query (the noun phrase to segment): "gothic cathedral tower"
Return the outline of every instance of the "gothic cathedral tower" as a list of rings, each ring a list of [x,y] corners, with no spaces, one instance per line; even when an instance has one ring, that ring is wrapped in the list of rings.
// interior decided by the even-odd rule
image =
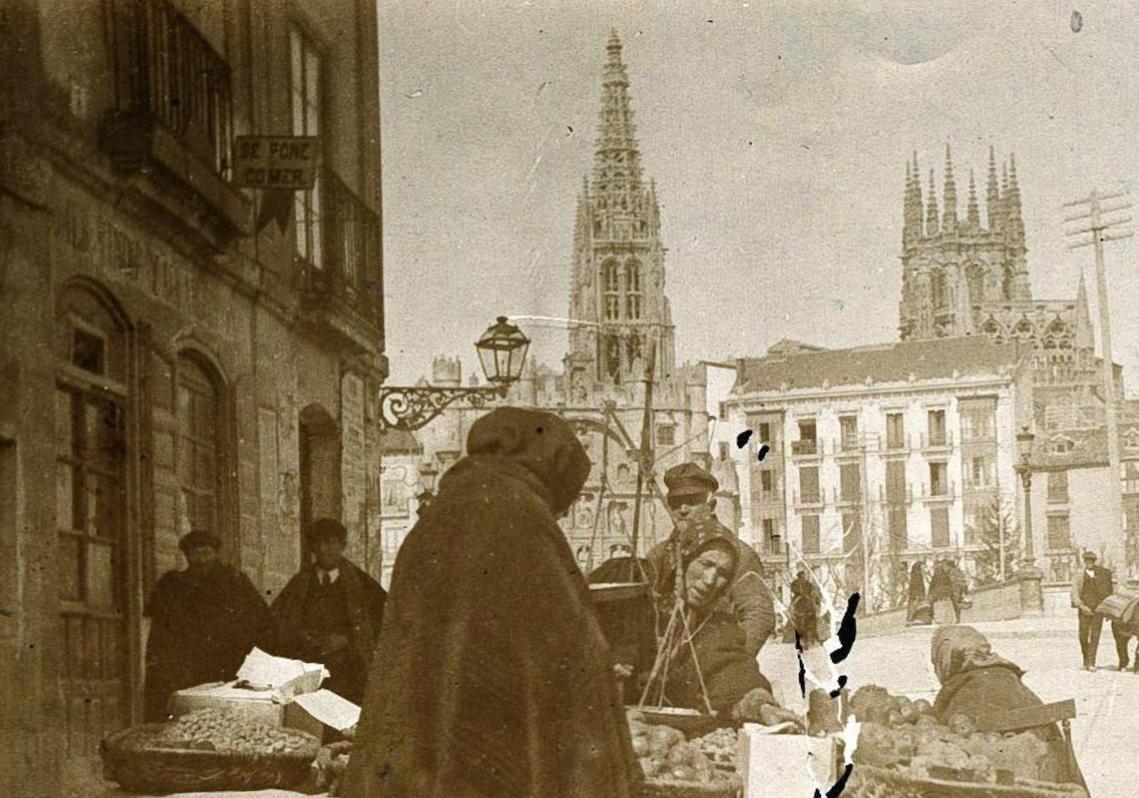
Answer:
[[[665,250],[660,239],[660,216],[654,183],[643,181],[638,144],[634,134],[626,69],[621,58],[622,46],[615,31],[609,36],[602,86],[602,104],[591,178],[587,176],[578,199],[573,243],[570,318],[578,323],[571,327],[566,369],[573,385],[591,382],[618,385],[642,379],[645,359],[651,350],[656,352],[655,379],[659,380],[671,373],[675,363],[674,325],[665,292]]]
[[[1032,309],[1020,196],[1014,155],[1003,168],[1003,180],[998,184],[996,160],[990,147],[987,188],[986,227],[981,224],[974,176],[970,170],[966,216],[959,220],[957,212],[957,190],[950,150],[947,144],[943,188],[944,207],[939,211],[932,168],[929,174],[928,196],[923,204],[920,172],[916,153],[906,166],[902,252],[903,282],[900,309],[900,332],[902,340],[965,335],[980,332],[989,308],[999,305],[1023,311]]]

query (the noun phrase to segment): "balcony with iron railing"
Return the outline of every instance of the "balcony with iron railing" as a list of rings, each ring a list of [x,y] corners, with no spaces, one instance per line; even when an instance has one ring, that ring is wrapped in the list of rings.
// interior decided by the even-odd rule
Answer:
[[[297,257],[297,271],[302,307],[309,317],[330,327],[366,348],[374,346],[376,337],[382,334],[383,324],[381,295],[382,285],[380,224],[378,215],[331,170],[323,168],[318,181],[320,217],[307,223],[319,226],[319,234],[310,237],[313,242],[319,242],[319,250],[311,250],[307,258]]]
[[[933,432],[922,433],[920,437],[921,447],[924,451],[935,450],[942,450],[951,449],[954,444],[954,437],[952,433],[945,431],[937,431]]]
[[[822,445],[820,441],[813,439],[801,439],[791,442],[791,452],[793,458],[810,459],[816,459],[822,457]]]
[[[957,497],[956,484],[950,480],[949,482],[935,486],[926,483],[922,483],[921,488],[921,496],[924,502],[953,502]]]
[[[913,503],[914,499],[914,492],[912,486],[906,485],[904,492],[892,492],[887,490],[885,486],[880,485],[878,489],[878,500],[880,504],[892,506],[899,506]]]
[[[792,491],[792,499],[793,505],[797,508],[820,508],[824,506],[826,502],[826,492],[823,488],[817,491],[800,494],[800,490],[796,489]]]
[[[227,182],[233,134],[232,76],[229,64],[170,0],[106,0],[106,36],[109,43],[113,89],[111,106],[101,121],[100,142],[116,169],[160,180],[173,178],[184,190],[198,195],[212,212],[204,233],[214,245],[250,231],[251,201]],[[179,206],[168,209],[175,221],[189,224],[201,214],[199,209],[192,213]],[[157,191],[157,195],[168,199],[173,192]]]

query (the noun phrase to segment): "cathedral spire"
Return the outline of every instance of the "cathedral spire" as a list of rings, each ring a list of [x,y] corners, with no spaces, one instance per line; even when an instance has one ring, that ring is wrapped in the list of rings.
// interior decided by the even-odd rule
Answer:
[[[970,226],[975,227],[979,227],[980,223],[979,211],[976,190],[974,170],[970,167],[969,178],[969,189],[967,211],[967,221]]]
[[[926,208],[926,236],[934,236],[939,232],[938,207],[936,198],[934,178],[934,172],[931,167],[929,175],[929,193],[928,202]]]
[[[639,147],[634,135],[635,130],[628,91],[629,83],[625,65],[622,59],[622,46],[617,31],[612,29],[606,48],[607,58],[603,70],[601,115],[595,147],[593,170],[594,193],[604,194],[628,206],[632,201],[632,197],[641,192],[641,171]]]
[[[1000,197],[995,158],[994,148],[990,145],[989,154],[987,192],[986,198],[987,206],[987,217],[989,230],[997,230],[1000,225]]]
[[[914,212],[917,220],[916,229],[917,237],[921,238],[923,233],[922,226],[923,207],[923,202],[918,159],[916,149],[912,156],[913,160],[912,171]]]
[[[943,201],[944,205],[942,229],[951,230],[956,229],[957,221],[957,204],[956,185],[953,170],[950,146],[947,142],[946,147],[946,154]]]
[[[906,162],[903,216],[903,248],[908,248],[912,246],[922,237],[922,212],[919,183],[916,172],[912,169],[908,158]]]

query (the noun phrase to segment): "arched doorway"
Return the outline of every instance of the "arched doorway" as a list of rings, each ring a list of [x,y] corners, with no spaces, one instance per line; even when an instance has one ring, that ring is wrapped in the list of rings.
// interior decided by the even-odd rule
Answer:
[[[309,549],[303,533],[312,520],[322,518],[341,519],[342,493],[341,485],[340,438],[338,425],[329,413],[319,405],[310,404],[301,411],[299,422],[299,487],[302,564],[309,561]]]

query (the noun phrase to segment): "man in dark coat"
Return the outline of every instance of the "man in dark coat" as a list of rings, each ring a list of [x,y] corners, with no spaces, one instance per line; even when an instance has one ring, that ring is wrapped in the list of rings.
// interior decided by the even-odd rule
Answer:
[[[744,635],[747,649],[755,657],[775,630],[775,613],[771,594],[763,579],[763,564],[758,554],[718,521],[714,514],[718,482],[712,475],[694,463],[684,463],[667,470],[664,476],[669,507],[677,521],[677,526],[668,540],[653,547],[647,556],[659,600],[666,606],[662,617],[667,618],[673,604],[673,585],[668,583],[675,570],[673,550],[676,542],[680,544],[682,560],[711,537],[722,537],[732,541],[739,553],[739,565],[733,584],[728,588],[727,597],[733,613]]]
[[[293,577],[273,603],[272,610],[277,623],[280,654],[285,656],[323,664],[329,672],[329,678],[322,686],[358,705],[362,700],[372,651],[379,631],[386,594],[378,582],[343,556],[348,532],[341,523],[332,519],[321,519],[312,523],[308,535],[314,554],[314,561]]]
[[[185,570],[167,572],[158,580],[143,611],[152,621],[147,642],[144,696],[144,717],[149,723],[167,719],[170,696],[176,691],[206,683],[227,681],[234,678],[245,657],[254,647],[271,648],[274,640],[272,616],[260,594],[244,574],[219,560],[220,540],[204,530],[195,530],[184,536],[178,543],[188,565]]]
[[[1096,671],[1096,659],[1104,618],[1095,611],[1101,602],[1114,592],[1113,577],[1111,571],[1096,564],[1097,557],[1094,552],[1086,551],[1083,556],[1085,568],[1075,574],[1071,588],[1071,606],[1078,611],[1079,630],[1078,630],[1084,668],[1089,671]]]
[[[817,641],[818,617],[821,595],[815,583],[809,579],[805,570],[800,570],[790,585],[791,601],[789,609],[791,621],[800,637],[800,643],[804,650],[814,645]]]
[[[343,794],[349,798],[629,798],[637,793],[643,775],[634,754],[611,653],[598,624],[587,585],[556,519],[572,505],[590,471],[590,462],[569,425],[550,413],[506,407],[480,418],[470,428],[466,455],[443,476],[438,493],[403,543],[395,568]]]

